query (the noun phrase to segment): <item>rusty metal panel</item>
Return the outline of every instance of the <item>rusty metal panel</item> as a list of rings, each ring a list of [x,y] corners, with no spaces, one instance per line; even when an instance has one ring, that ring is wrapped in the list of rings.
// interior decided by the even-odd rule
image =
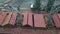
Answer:
[[[21,30],[20,34],[34,34],[34,31],[33,30],[29,30],[25,29],[27,30]]]
[[[15,25],[17,17],[17,12],[13,12],[10,20],[9,24],[14,25]]]
[[[22,13],[23,17],[22,26],[23,26],[27,25],[28,15],[28,13]]]
[[[60,20],[58,15],[56,14],[54,14],[53,17],[54,22],[56,27],[59,28],[60,28]]]
[[[28,16],[28,25],[32,27],[33,27],[33,18],[32,17],[33,13],[29,13]]]
[[[9,23],[12,13],[11,11],[5,18],[1,26],[7,25]]]
[[[0,25],[2,25],[3,21],[5,18],[7,14],[7,12],[1,12],[0,15]]]
[[[46,28],[45,20],[44,19],[44,15],[42,14],[34,14],[34,27],[39,27]]]

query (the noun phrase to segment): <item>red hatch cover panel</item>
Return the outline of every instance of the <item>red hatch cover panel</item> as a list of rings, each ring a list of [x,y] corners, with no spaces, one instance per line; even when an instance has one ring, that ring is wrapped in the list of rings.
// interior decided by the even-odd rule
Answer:
[[[29,15],[28,20],[28,25],[32,27],[33,27],[33,22],[32,18],[33,20],[32,15],[34,14],[30,13],[29,13],[28,17]]]
[[[11,11],[8,15],[7,14],[2,24],[2,26],[7,25],[9,23],[12,13]]]
[[[9,24],[14,25],[15,25],[17,17],[17,12],[13,12],[10,20]]]
[[[32,30],[21,30],[20,34],[34,34],[34,31]]]
[[[60,28],[60,20],[58,15],[56,14],[54,14],[53,17],[54,22],[56,27],[59,28]]]
[[[23,17],[22,26],[23,26],[27,25],[28,13],[22,13]]]
[[[34,14],[34,27],[39,27],[46,28],[45,20],[44,19],[44,15],[42,14]]]
[[[7,12],[1,12],[0,15],[0,25],[2,25],[3,21],[7,14]]]

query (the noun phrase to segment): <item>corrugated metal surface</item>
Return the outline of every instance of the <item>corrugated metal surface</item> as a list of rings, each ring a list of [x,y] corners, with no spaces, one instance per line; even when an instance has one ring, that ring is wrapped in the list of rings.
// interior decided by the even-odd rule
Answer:
[[[34,14],[34,27],[39,27],[46,28],[46,24],[45,23],[43,14]]]

